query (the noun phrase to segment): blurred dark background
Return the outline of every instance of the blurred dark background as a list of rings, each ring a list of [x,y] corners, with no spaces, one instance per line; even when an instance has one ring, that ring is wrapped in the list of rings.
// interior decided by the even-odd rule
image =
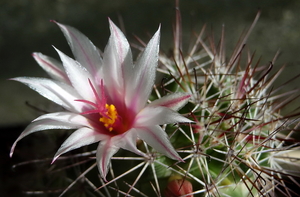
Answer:
[[[35,180],[32,169],[23,169],[22,173],[11,168],[13,164],[30,159],[43,158],[44,154],[55,151],[59,145],[53,144],[51,139],[42,134],[36,134],[35,142],[26,137],[17,148],[16,155],[11,159],[7,156],[11,145],[27,124],[41,113],[29,105],[45,110],[53,109],[53,105],[33,91],[21,84],[6,79],[19,76],[46,76],[31,56],[31,52],[40,52],[53,57],[58,57],[52,46],[53,45],[65,53],[70,54],[68,45],[58,27],[49,21],[53,19],[77,28],[91,39],[96,46],[103,50],[109,37],[109,31],[107,17],[111,18],[126,34],[129,41],[134,41],[134,34],[146,41],[152,35],[161,23],[162,29],[161,46],[162,50],[167,51],[172,48],[172,26],[174,22],[174,0],[48,0],[0,0],[0,56],[1,60],[0,85],[1,90],[0,103],[0,152],[0,196],[21,196],[20,190],[24,189],[23,184]],[[280,50],[281,54],[275,65],[277,70],[286,63],[287,69],[275,83],[279,85],[288,79],[300,73],[300,1],[294,0],[287,1],[275,0],[241,0],[181,0],[180,4],[183,26],[184,45],[188,46],[193,31],[199,32],[204,24],[215,32],[218,40],[223,23],[225,26],[225,33],[228,56],[244,30],[249,27],[258,11],[262,11],[260,19],[248,41],[247,48],[256,52],[257,57],[262,57],[261,63],[265,64],[271,61],[276,52]],[[299,79],[286,88],[291,89],[298,87]],[[32,183],[32,185],[41,183]]]

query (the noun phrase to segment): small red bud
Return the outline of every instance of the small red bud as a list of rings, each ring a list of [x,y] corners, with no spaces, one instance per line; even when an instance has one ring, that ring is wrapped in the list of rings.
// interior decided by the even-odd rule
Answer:
[[[192,184],[188,181],[183,179],[176,179],[171,181],[167,184],[167,188],[165,190],[165,197],[180,197],[180,196],[188,194],[193,192],[193,188]],[[186,197],[193,197],[193,194],[189,194],[191,195],[187,195]]]

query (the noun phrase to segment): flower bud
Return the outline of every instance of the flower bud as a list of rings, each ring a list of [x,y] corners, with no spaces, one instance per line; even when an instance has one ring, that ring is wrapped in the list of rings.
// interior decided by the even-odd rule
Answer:
[[[185,195],[187,196],[185,197],[193,197],[193,194],[191,194],[193,192],[193,188],[192,184],[188,181],[184,179],[180,178],[182,179],[174,179],[168,182],[167,187],[165,190],[165,197],[179,197]],[[186,195],[188,194],[190,194],[190,195]]]

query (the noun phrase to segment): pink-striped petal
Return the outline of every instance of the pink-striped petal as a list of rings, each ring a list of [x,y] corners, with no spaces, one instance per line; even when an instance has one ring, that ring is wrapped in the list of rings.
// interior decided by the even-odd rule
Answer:
[[[93,128],[92,122],[90,120],[83,116],[79,114],[68,112],[54,112],[56,113],[51,113],[43,115],[35,119],[34,121],[38,121],[47,119],[63,123],[71,124],[78,127],[86,127]]]
[[[98,50],[90,40],[84,35],[76,29],[72,27],[58,23],[54,21],[60,28],[64,34],[69,44],[75,58],[80,64],[85,66],[90,73],[94,74],[94,77],[99,77],[100,72],[99,72],[102,65],[102,60]]]
[[[138,150],[136,145],[137,137],[137,130],[133,128],[133,129],[130,130],[126,132],[121,135],[114,136],[113,139],[112,139],[115,145],[123,149],[128,150],[139,155],[146,157],[147,155],[139,150]]]
[[[95,102],[96,100],[95,95],[90,85],[89,81],[89,79],[95,88],[95,86],[94,80],[91,75],[84,66],[80,65],[78,62],[67,56],[63,53],[57,49],[56,50],[60,57],[67,74],[73,86],[81,96],[83,98],[90,101]]]
[[[138,137],[143,140],[153,148],[157,151],[163,154],[172,159],[176,160],[183,161],[176,151],[173,147],[169,140],[167,135],[166,134],[162,129],[160,126],[155,125],[155,126],[140,128],[136,128],[137,130]]]
[[[105,140],[107,137],[107,135],[102,134],[95,130],[90,128],[84,127],[81,128],[73,132],[64,142],[56,153],[52,162],[52,163],[61,155],[72,150],[97,142],[98,142],[101,140]]]
[[[137,61],[132,74],[131,77],[126,79],[127,90],[126,95],[126,104],[132,109],[137,112],[144,107],[153,88],[158,60],[159,47],[160,37],[160,27],[149,42],[145,49]]]
[[[180,93],[174,93],[163,97],[154,101],[148,105],[146,106],[148,107],[152,107],[161,106],[169,108],[175,111],[177,111],[181,108],[187,103],[191,96],[191,95],[186,93],[182,93],[178,92]]]
[[[55,120],[44,119],[42,120],[41,120],[33,122],[26,127],[26,128],[20,135],[16,140],[12,146],[10,153],[10,157],[12,157],[13,153],[17,143],[22,139],[28,135],[39,131],[49,130],[58,129],[73,129],[78,128],[78,125],[70,123],[63,123],[55,121]]]
[[[74,89],[68,85],[67,84],[51,80],[42,78],[24,77],[20,77],[16,78],[11,79],[25,84],[46,98],[54,102],[68,110],[74,112],[81,112],[81,111],[83,104],[75,101],[76,100],[80,98],[80,97]]]
[[[111,158],[119,149],[119,147],[115,146],[111,139],[107,139],[100,142],[97,149],[96,157],[98,169],[102,178],[106,181],[106,176],[108,172],[108,169]]]
[[[105,85],[108,93],[113,103],[116,103],[124,99],[125,93],[125,79],[130,78],[129,76],[131,76],[133,67],[131,50],[128,42],[121,30],[110,20],[109,20],[111,35],[108,44],[105,49],[103,57],[103,64],[104,62],[103,71],[104,75],[103,76]]]
[[[182,116],[178,113],[168,108],[164,107],[145,107],[136,117],[133,127],[139,127],[156,125],[160,125],[173,123],[182,122],[194,122]]]
[[[70,85],[71,84],[66,73],[64,72],[63,67],[61,63],[55,59],[42,54],[43,53],[33,53],[32,55],[37,62],[53,79],[66,83]]]

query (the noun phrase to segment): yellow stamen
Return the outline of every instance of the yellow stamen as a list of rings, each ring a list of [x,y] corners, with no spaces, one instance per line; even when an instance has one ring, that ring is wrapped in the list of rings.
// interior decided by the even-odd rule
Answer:
[[[111,104],[111,105],[106,104],[105,106],[107,110],[106,114],[106,118],[105,116],[103,116],[98,120],[103,123],[106,128],[110,131],[114,130],[113,129],[113,125],[117,119],[118,118],[118,114],[115,106]]]

